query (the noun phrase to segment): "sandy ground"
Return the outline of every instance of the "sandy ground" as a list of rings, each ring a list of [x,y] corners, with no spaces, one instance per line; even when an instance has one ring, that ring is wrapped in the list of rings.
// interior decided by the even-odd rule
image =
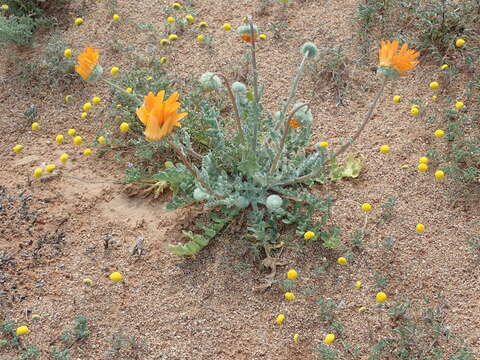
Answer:
[[[269,274],[250,261],[238,243],[239,234],[225,233],[195,259],[181,259],[169,254],[164,245],[177,241],[179,219],[189,215],[184,209],[166,213],[161,203],[126,197],[123,187],[124,164],[114,162],[111,152],[102,158],[82,156],[81,149],[69,144],[57,145],[54,137],[72,127],[90,143],[107,118],[101,116],[80,120],[80,105],[96,94],[109,103],[108,89],[101,84],[69,89],[76,102],[64,104],[65,93],[51,88],[28,96],[17,86],[5,59],[1,62],[0,135],[1,142],[0,191],[4,211],[0,228],[0,254],[14,254],[14,262],[0,261],[0,318],[30,325],[29,341],[47,350],[66,327],[72,326],[75,315],[86,315],[92,335],[83,345],[72,347],[72,359],[107,359],[113,335],[135,336],[146,344],[125,358],[152,359],[315,359],[314,349],[321,343],[328,329],[319,318],[318,297],[333,299],[341,304],[337,316],[346,331],[336,342],[365,346],[387,334],[392,325],[384,314],[375,311],[375,277],[386,278],[387,309],[404,298],[421,307],[426,296],[444,307],[445,322],[474,349],[480,351],[480,304],[477,300],[480,271],[479,260],[465,240],[480,233],[478,203],[466,206],[446,200],[453,186],[449,181],[435,182],[432,171],[422,175],[416,169],[417,161],[436,140],[431,136],[437,125],[409,116],[408,98],[429,97],[428,85],[434,66],[421,66],[404,79],[388,85],[375,116],[351,152],[364,155],[366,164],[359,178],[314,190],[335,197],[334,221],[342,227],[342,239],[348,244],[350,233],[363,226],[365,218],[357,205],[367,201],[375,205],[366,227],[370,231],[363,248],[345,268],[334,263],[338,254],[316,246],[306,249],[296,245],[284,250],[281,258],[289,265],[279,268],[276,279],[282,282],[289,267],[300,272],[296,287],[297,300],[287,305],[279,283],[262,293],[252,291]],[[68,25],[64,35],[75,50],[91,44],[105,51],[102,60],[105,70],[114,65],[126,70],[140,64],[148,52],[170,57],[166,69],[182,84],[208,70],[228,73],[246,49],[233,33],[225,33],[220,26],[227,21],[237,26],[244,15],[252,12],[252,1],[193,2],[200,19],[209,23],[208,33],[214,37],[213,50],[196,44],[193,33],[183,36],[167,50],[157,48],[149,37],[134,30],[140,21],[154,23],[161,32],[167,3],[150,0],[138,2],[118,0],[121,22],[113,25],[102,2],[88,2],[85,12],[73,5],[70,18],[82,15],[86,22],[79,28]],[[288,11],[288,30],[284,39],[261,42],[258,56],[259,68],[266,91],[265,101],[272,110],[285,93],[298,62],[298,48],[307,39],[324,48],[341,44],[350,59],[361,56],[352,33],[357,1],[319,1],[294,3]],[[351,93],[345,106],[338,106],[328,86],[316,94],[308,77],[300,86],[299,99],[310,101],[315,115],[315,139],[335,142],[351,135],[365,112],[374,89],[365,94],[358,84],[372,79],[372,74],[353,75]],[[33,180],[33,168],[56,160],[62,152],[70,153],[71,161],[55,176]],[[33,103],[37,105],[41,130],[33,134],[22,113]],[[393,196],[398,202],[389,221],[373,226],[381,211],[380,206]],[[259,25],[266,29],[274,20],[279,8],[275,8],[268,14],[257,17]],[[141,257],[129,254],[138,237],[145,238],[145,252]],[[134,50],[110,53],[112,38]],[[107,278],[112,271],[121,271],[126,281],[113,285]],[[378,245],[388,236],[396,239],[391,252]],[[10,150],[17,142],[26,145],[23,155],[17,156]],[[378,153],[378,146],[389,143],[391,152],[387,157]],[[273,321],[279,312],[288,316],[282,328]],[[448,91],[461,96],[461,78]],[[377,58],[374,47],[365,61],[374,66]],[[399,94],[406,100],[395,106],[391,101],[392,94]],[[427,229],[422,235],[415,232],[415,224],[424,223]],[[88,288],[81,283],[84,277],[92,278],[95,286]],[[33,323],[30,313],[39,313],[43,319]],[[298,346],[291,341],[294,333],[301,334]],[[365,285],[359,291],[353,285],[358,279]],[[358,313],[359,306],[367,306],[369,311]],[[0,354],[0,359],[9,359],[9,354]],[[358,359],[366,358],[366,347]]]

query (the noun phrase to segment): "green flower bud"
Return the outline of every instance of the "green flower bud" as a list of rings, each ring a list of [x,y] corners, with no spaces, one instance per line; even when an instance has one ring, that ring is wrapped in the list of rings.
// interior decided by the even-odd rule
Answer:
[[[274,211],[279,209],[280,208],[281,208],[283,201],[281,197],[277,195],[271,195],[267,197],[266,202],[266,206],[269,210]]]
[[[196,188],[194,191],[193,196],[195,200],[200,201],[206,200],[209,198],[209,194],[205,193],[204,191],[199,188]]]
[[[313,116],[309,107],[310,106],[303,106],[300,110],[296,111],[295,115],[292,117],[294,118],[298,121],[303,124],[310,123],[313,121]],[[298,108],[303,105],[305,104],[303,103],[297,103],[293,106],[293,110],[297,109]]]
[[[103,69],[98,63],[93,70],[90,76],[86,81],[89,82],[93,82],[97,81],[102,75],[103,73]]]
[[[239,209],[243,209],[247,208],[250,204],[250,201],[246,198],[242,196],[239,196],[235,204]]]
[[[201,86],[203,90],[210,91],[219,89],[222,85],[222,81],[221,80],[218,76],[211,72],[207,72],[203,74],[202,74],[199,81]]]
[[[237,94],[241,94],[243,95],[247,92],[247,88],[244,83],[238,82],[234,82],[231,87],[233,92],[233,93]]]
[[[317,46],[313,43],[311,42],[307,42],[303,44],[301,48],[301,54],[305,56],[306,54],[307,58],[313,58],[317,55],[318,51],[318,50]]]

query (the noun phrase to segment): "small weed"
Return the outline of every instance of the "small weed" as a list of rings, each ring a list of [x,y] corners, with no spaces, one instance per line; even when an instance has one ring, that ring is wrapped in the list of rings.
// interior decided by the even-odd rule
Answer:
[[[350,62],[348,58],[344,53],[341,47],[337,47],[335,48],[328,48],[320,52],[318,59],[309,64],[306,73],[313,83],[315,88],[315,92],[317,92],[327,84],[334,91],[337,105],[345,105],[345,100],[347,96],[349,83],[348,72],[348,65]]]
[[[329,324],[331,324],[333,321],[336,315],[336,311],[338,306],[336,302],[334,300],[330,299],[319,298],[317,301],[317,305],[319,306],[319,316],[321,320]]]

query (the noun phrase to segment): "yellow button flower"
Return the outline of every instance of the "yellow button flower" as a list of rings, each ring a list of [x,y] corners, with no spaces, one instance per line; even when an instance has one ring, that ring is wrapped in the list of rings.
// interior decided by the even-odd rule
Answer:
[[[129,87],[130,88],[128,88],[125,90],[129,93],[132,93],[133,91],[133,89]]]
[[[37,131],[39,128],[39,123],[37,122],[33,122],[31,125],[32,132],[33,131]]]
[[[67,162],[69,158],[68,154],[65,153],[60,156],[60,160],[62,163],[66,163]]]
[[[83,152],[84,155],[87,156],[91,155],[92,151],[90,148],[86,148]]]
[[[79,26],[79,25],[83,24],[84,20],[81,18],[76,18],[74,22],[75,24],[75,25]]]
[[[69,48],[68,48],[64,50],[64,56],[67,58],[71,58],[72,56],[72,50]]]
[[[372,210],[372,205],[369,203],[364,203],[361,205],[361,209],[365,212],[368,212]]]
[[[66,95],[65,98],[65,103],[67,103],[73,100],[73,96],[71,95]]]
[[[293,336],[294,344],[298,344],[299,338],[299,334],[297,333],[296,332]]]
[[[169,44],[170,42],[169,40],[164,38],[165,39],[161,39],[160,41],[160,45],[165,46]]]
[[[429,86],[430,86],[430,88],[434,90],[438,88],[439,87],[439,83],[436,81],[432,81],[434,82],[431,82]]]
[[[112,18],[114,22],[118,22],[120,20],[120,16],[118,14],[114,14],[112,17]]]
[[[417,166],[418,170],[418,171],[422,172],[426,172],[428,169],[428,165],[424,163],[419,163],[418,168]]]
[[[111,273],[109,277],[111,281],[116,282],[122,281],[123,277],[120,272],[115,272]]]
[[[464,107],[464,103],[461,101],[457,101],[455,104],[455,108],[458,110],[462,109]]]
[[[202,29],[207,27],[207,23],[204,21],[202,21],[198,24],[199,28],[203,28]]]
[[[125,122],[122,122],[119,127],[120,131],[123,132],[128,132],[129,130],[129,124]]]
[[[411,115],[415,116],[419,114],[420,110],[418,106],[416,105],[415,105],[411,107],[411,112],[410,110]]]
[[[88,117],[88,113],[86,112],[82,112],[81,114],[81,118],[84,119],[86,119]]]
[[[459,48],[464,46],[465,44],[465,40],[461,38],[457,39],[455,43],[456,47],[458,47]]]
[[[318,147],[325,148],[329,146],[329,143],[327,141],[323,141],[318,144],[320,146]]]
[[[376,301],[380,303],[381,303],[385,302],[387,298],[387,294],[384,292],[378,292],[376,295]]]
[[[393,102],[395,103],[399,103],[401,101],[401,97],[399,95],[395,95],[394,97],[393,95]]]
[[[28,326],[23,325],[16,328],[16,335],[19,336],[25,335],[29,333],[30,331],[28,327]]]
[[[175,34],[170,34],[168,38],[169,41],[174,41],[178,39],[178,36]]]
[[[445,176],[445,172],[444,174],[443,170],[438,170],[436,171],[435,172],[435,179],[440,180],[442,180]]]
[[[276,322],[278,325],[282,325],[285,319],[285,315],[283,314],[279,314],[276,318]]]
[[[429,162],[429,158],[425,156],[421,157],[419,159],[419,164],[428,164]]]
[[[118,74],[119,70],[119,68],[114,66],[114,67],[111,68],[110,72],[112,76],[116,76]]]
[[[82,144],[83,140],[81,136],[75,136],[73,140],[73,143],[78,146]]]
[[[292,292],[286,292],[284,295],[285,299],[289,301],[293,301],[296,297],[295,296]]]
[[[63,142],[64,138],[64,136],[60,134],[56,136],[55,141],[58,143],[56,144],[61,144]]]
[[[75,129],[71,128],[68,130],[68,135],[73,137],[74,136],[76,132]]]
[[[315,237],[315,233],[311,231],[306,231],[308,232],[305,232],[303,236],[306,241],[307,239],[307,241],[314,238]]]
[[[97,96],[96,96],[92,98],[92,103],[95,105],[99,104],[101,102],[101,98]]]
[[[200,33],[197,37],[197,42],[202,43],[203,43],[205,39],[203,35],[201,34]]]
[[[445,135],[444,131],[440,129],[436,129],[438,130],[435,130],[434,134],[436,138],[443,138]]]
[[[226,24],[222,24],[224,25],[222,26],[225,31],[230,31],[231,29],[231,25],[228,23],[224,23]]]
[[[82,107],[84,111],[85,112],[89,112],[92,106],[92,104],[88,102],[82,105],[84,106]]]
[[[335,335],[330,333],[331,334],[327,334],[324,339],[324,343],[328,345],[333,343],[335,339]]]
[[[99,144],[104,145],[106,144],[106,140],[104,136],[99,136],[97,140]]]
[[[444,64],[439,68],[442,70],[444,70],[448,68],[450,66],[448,64]]]
[[[435,173],[435,178],[438,180],[440,180],[444,178],[445,176],[444,171],[440,170],[437,170]]]
[[[39,178],[42,176],[43,172],[42,168],[36,168],[34,171],[34,177]]]
[[[24,146],[20,144],[18,144],[13,147],[13,151],[17,154],[20,154],[24,148]]]
[[[298,274],[296,270],[292,269],[290,269],[287,273],[287,278],[290,280],[296,280],[298,276]]]
[[[82,281],[85,286],[91,287],[93,285],[93,281],[89,278],[84,278]]]
[[[54,165],[56,164],[48,164],[45,169],[47,169],[45,170],[49,173],[52,173],[54,170],[56,166]]]
[[[362,282],[361,281],[357,281],[355,285],[356,288],[359,289],[362,287]]]
[[[181,4],[177,2],[174,2],[172,5],[173,9],[178,10],[182,8]]]
[[[382,145],[380,148],[380,153],[384,154],[388,154],[390,150],[389,146],[387,145]]]
[[[420,223],[416,225],[416,231],[420,233],[423,233],[425,229],[425,226],[422,224]]]
[[[347,265],[348,262],[346,258],[344,257],[340,257],[337,259],[337,263],[341,265]]]
[[[174,17],[169,16],[168,18],[167,16],[167,22],[170,23],[174,23],[175,21]]]
[[[165,57],[161,57],[159,61],[160,61],[161,64],[165,64],[167,62],[167,58]]]
[[[267,40],[267,35],[262,33],[263,34],[261,34],[258,36],[260,40],[264,41]]]
[[[190,15],[186,15],[185,18],[190,24],[194,23],[195,19],[192,15],[188,14]]]

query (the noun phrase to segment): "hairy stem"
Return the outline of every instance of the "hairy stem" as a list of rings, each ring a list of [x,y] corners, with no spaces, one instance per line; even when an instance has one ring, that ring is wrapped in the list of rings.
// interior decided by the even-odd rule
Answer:
[[[382,94],[385,87],[387,81],[387,77],[384,77],[380,87],[373,102],[370,106],[365,118],[360,127],[354,135],[351,140],[342,146],[332,157],[335,158],[344,153],[358,138],[364,129],[371,118],[374,110]],[[282,186],[291,185],[297,183],[301,183],[307,180],[313,179],[314,177],[318,176],[318,171],[314,171],[314,172],[291,180],[279,183],[272,185],[273,186]],[[327,159],[326,157],[323,165]]]
[[[256,118],[253,125],[252,153],[255,158],[256,156],[256,151],[258,132],[259,124],[261,116],[260,117],[259,104],[258,77],[258,73],[256,59],[256,44],[255,42],[256,38],[256,34],[252,20],[249,16],[248,21],[250,26],[251,38],[251,55],[252,71],[253,79],[254,97],[254,101],[256,113]]]
[[[169,145],[177,154],[181,160],[182,162],[189,171],[205,189],[209,194],[219,198],[223,197],[218,194],[215,193],[211,188],[201,177],[197,170],[185,155],[183,151],[183,147],[181,150],[171,139],[167,139],[167,141]]]
[[[142,104],[141,98],[145,97],[144,96],[139,94],[134,94],[129,92],[112,82],[108,80],[104,79],[102,79],[104,82],[122,92],[135,98],[139,104]]]
[[[226,88],[233,106],[237,128],[239,134],[240,140],[243,145],[245,145],[245,138],[238,109],[237,102],[227,78],[222,74],[218,75],[224,80]]]
[[[285,120],[283,136],[282,136],[279,148],[277,153],[273,161],[269,172],[269,176],[272,176],[275,171],[277,170],[278,162],[282,154],[285,144],[287,138],[289,133],[290,129],[289,123],[298,110],[302,109],[304,107],[309,105],[307,104],[302,104],[293,110],[289,116]]]
[[[370,107],[361,125],[350,141],[346,142],[343,146],[334,153],[333,157],[337,157],[345,152],[358,138],[370,120],[372,116],[374,110],[383,92],[388,79],[387,79],[386,75],[383,79],[380,87],[373,102]]]
[[[280,119],[279,117],[276,129],[277,128],[281,125],[283,120],[284,120],[286,113],[292,101],[296,94],[298,87],[298,83],[303,73],[304,68],[306,61],[308,53],[306,54],[305,54],[297,70],[297,72],[290,89],[289,96],[287,100],[284,105],[280,114]]]

